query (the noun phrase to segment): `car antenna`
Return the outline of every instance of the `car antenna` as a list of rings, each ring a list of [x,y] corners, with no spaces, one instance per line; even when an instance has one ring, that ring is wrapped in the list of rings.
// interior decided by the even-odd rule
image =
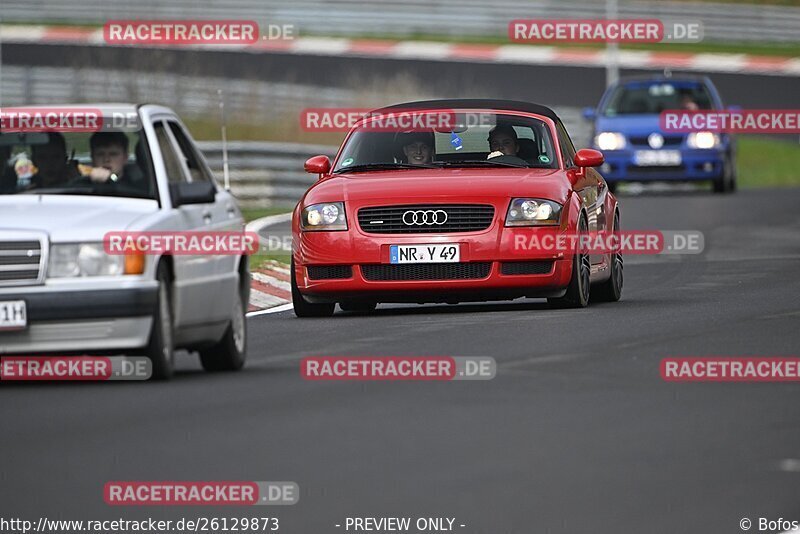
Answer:
[[[221,115],[220,117],[221,121],[222,150],[223,166],[223,175],[224,187],[226,191],[230,191],[230,182],[227,145],[227,137],[225,115],[223,93],[221,89],[218,89],[219,103]]]

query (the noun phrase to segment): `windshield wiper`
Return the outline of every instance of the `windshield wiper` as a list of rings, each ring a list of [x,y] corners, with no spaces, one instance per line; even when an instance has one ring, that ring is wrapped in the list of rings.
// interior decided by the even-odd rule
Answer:
[[[338,170],[334,171],[334,174],[338,173],[357,172],[376,170],[410,169],[431,168],[438,168],[438,166],[430,164],[388,163],[374,163],[357,165],[339,168]]]
[[[505,161],[479,160],[460,160],[458,161],[454,161],[442,162],[443,165],[448,167],[471,166],[497,166],[521,168],[527,168],[531,166],[528,163],[522,164],[513,163]]]
[[[96,192],[94,188],[90,187],[52,187],[48,188],[35,188],[18,192],[17,194],[28,194],[32,195],[45,194],[63,194],[67,195],[72,194],[93,194]]]

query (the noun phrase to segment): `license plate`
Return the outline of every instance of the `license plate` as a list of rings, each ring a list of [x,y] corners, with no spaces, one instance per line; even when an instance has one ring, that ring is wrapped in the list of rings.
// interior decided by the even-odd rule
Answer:
[[[670,150],[646,150],[642,151],[636,151],[634,154],[634,163],[638,166],[675,166],[680,165],[682,160],[680,151]]]
[[[420,245],[392,245],[390,248],[390,263],[394,264],[417,263],[448,263],[460,261],[460,248],[458,244],[424,244]]]
[[[0,330],[18,330],[26,328],[27,324],[26,303],[21,301],[0,301]]]

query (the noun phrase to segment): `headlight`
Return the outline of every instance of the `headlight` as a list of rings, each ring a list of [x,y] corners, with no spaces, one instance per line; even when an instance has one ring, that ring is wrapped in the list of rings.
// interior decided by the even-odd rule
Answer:
[[[548,200],[528,198],[514,198],[511,202],[506,219],[506,226],[526,226],[557,225],[559,222],[562,205]]]
[[[687,138],[687,144],[690,148],[703,149],[709,149],[713,148],[719,144],[720,140],[718,135],[711,132],[704,131],[691,133]]]
[[[125,257],[121,255],[109,255],[105,251],[102,243],[85,243],[81,244],[55,244],[51,246],[48,273],[48,277],[55,278],[97,276],[115,276],[123,274]]]
[[[344,205],[344,202],[334,202],[332,203],[323,203],[311,205],[304,208],[302,212],[301,223],[302,228],[307,231],[324,231],[347,230],[347,224]]]
[[[624,134],[613,132],[602,132],[595,136],[595,145],[601,150],[607,150],[611,151],[624,149],[626,146],[626,140]]]

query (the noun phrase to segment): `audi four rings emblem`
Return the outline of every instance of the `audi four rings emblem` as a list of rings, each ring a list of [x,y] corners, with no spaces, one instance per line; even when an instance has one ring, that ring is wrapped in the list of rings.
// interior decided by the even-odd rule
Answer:
[[[409,210],[404,213],[402,219],[405,225],[442,225],[447,221],[448,217],[447,213],[443,210]]]

